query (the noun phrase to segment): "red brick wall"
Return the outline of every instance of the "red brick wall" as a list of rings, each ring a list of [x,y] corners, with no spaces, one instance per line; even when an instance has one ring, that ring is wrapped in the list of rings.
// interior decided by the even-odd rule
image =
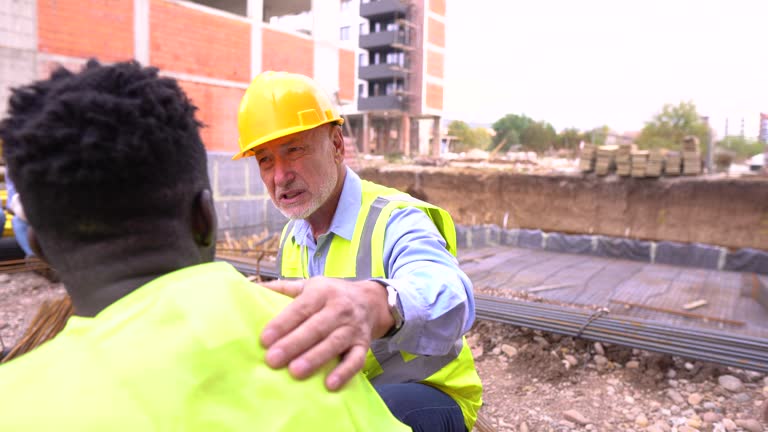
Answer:
[[[95,57],[104,61],[114,61],[130,59],[134,57],[133,34],[133,1],[121,0],[37,0],[38,28],[38,48],[40,52],[76,57]]]
[[[440,78],[444,78],[444,58],[443,54],[432,50],[427,49],[427,73],[432,76]]]
[[[429,0],[429,7],[430,11],[442,16],[445,16],[446,6],[445,0]]]
[[[237,152],[239,148],[238,144],[237,115],[240,101],[244,93],[244,89],[222,87],[185,81],[180,81],[181,86],[192,101],[199,109],[196,114],[197,119],[206,125],[201,131],[201,135],[206,148],[211,151],[225,151],[233,154]]]
[[[432,18],[428,18],[428,41],[433,44],[441,47],[445,47],[445,26],[443,23],[436,20]]]
[[[250,24],[238,20],[210,14],[179,5],[159,0],[152,0],[150,7],[150,63],[165,70],[221,79],[245,82],[250,82]]]
[[[341,49],[339,51],[339,97],[341,100],[350,101],[354,100],[355,94],[355,55],[354,51]]]
[[[287,72],[300,73],[309,76],[314,76],[314,48],[313,41],[286,33],[266,28],[263,28],[262,37],[262,70],[289,71]]]
[[[428,108],[443,110],[443,87],[440,85],[430,83],[426,83],[426,104]]]

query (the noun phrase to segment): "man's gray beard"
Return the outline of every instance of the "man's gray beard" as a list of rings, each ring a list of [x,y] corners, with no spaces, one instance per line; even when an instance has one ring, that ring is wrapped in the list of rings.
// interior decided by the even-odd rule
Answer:
[[[316,200],[311,201],[308,207],[303,212],[296,216],[292,216],[286,211],[278,207],[278,210],[287,218],[293,220],[302,219],[306,219],[321,207],[330,197],[335,187],[338,180],[338,172],[334,170],[332,177],[322,184]]]

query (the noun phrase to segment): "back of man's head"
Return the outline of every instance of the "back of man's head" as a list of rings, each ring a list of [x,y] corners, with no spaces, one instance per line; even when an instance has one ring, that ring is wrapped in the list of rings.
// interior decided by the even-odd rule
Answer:
[[[189,210],[196,195],[209,187],[205,150],[199,135],[200,124],[194,118],[195,109],[174,79],[159,77],[156,68],[144,68],[132,61],[106,66],[91,60],[79,73],[72,73],[62,68],[55,71],[49,79],[14,89],[9,102],[9,115],[0,125],[0,137],[4,142],[3,151],[10,175],[21,197],[28,219],[42,243],[49,243],[56,250],[96,243],[121,241],[138,242],[172,243],[184,225],[189,223]]]

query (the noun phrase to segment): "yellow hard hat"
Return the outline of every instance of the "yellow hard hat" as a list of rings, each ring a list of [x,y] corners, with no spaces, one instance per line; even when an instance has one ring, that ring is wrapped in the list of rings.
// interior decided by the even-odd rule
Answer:
[[[275,139],[332,122],[343,124],[343,120],[327,95],[311,78],[300,74],[268,71],[260,74],[254,79],[246,91],[239,106],[238,119],[239,142],[240,152],[231,159],[239,159],[250,155],[255,147]]]

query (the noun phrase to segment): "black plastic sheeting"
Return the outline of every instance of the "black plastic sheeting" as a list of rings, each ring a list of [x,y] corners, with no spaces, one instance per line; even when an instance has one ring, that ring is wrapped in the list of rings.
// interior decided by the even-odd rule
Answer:
[[[698,267],[712,269],[718,269],[720,257],[723,255],[724,249],[710,245],[694,243],[688,244],[672,242],[658,242],[656,250],[655,261],[657,263],[683,266]]]
[[[647,262],[651,262],[652,246],[650,242],[614,237],[597,236],[597,245],[592,254],[603,257],[620,257],[633,260]]]
[[[557,233],[547,233],[540,230],[516,229],[505,230],[495,225],[482,225],[478,226],[457,226],[457,239],[459,248],[477,248],[500,245],[532,249],[542,249],[555,252],[582,254],[664,264],[722,270],[768,274],[768,251],[747,248],[731,251],[723,247],[697,243],[690,244],[664,241],[654,242],[615,237],[592,235],[576,235]]]
[[[726,257],[724,268],[726,270],[732,271],[749,272],[768,274],[765,270],[768,266],[768,254],[767,252],[749,248],[745,248],[734,252],[729,253]]]

